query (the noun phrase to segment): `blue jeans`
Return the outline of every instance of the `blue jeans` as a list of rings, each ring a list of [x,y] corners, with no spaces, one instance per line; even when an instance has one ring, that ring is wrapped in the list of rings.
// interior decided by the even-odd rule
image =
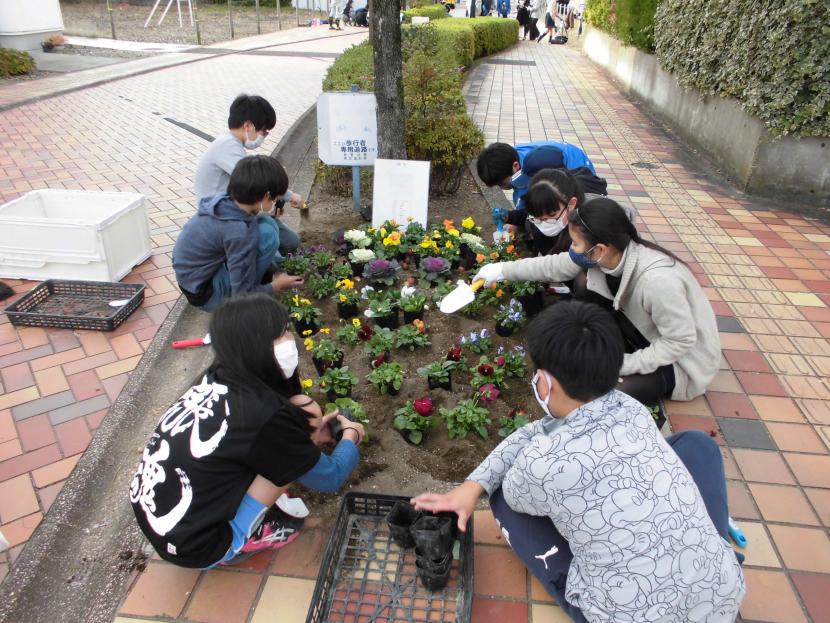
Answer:
[[[276,223],[278,227],[279,243],[279,252],[280,258],[275,263],[281,263],[282,257],[297,251],[300,243],[300,239],[297,233],[292,230],[279,219],[273,219]]]
[[[260,283],[271,264],[282,262],[282,257],[279,252],[280,246],[280,233],[279,222],[269,216],[261,215],[257,219],[258,231],[258,245],[256,261],[256,275],[257,283]],[[200,309],[208,312],[212,311],[226,298],[231,297],[230,275],[226,264],[223,264],[212,278],[213,293],[210,298]]]
[[[507,506],[500,487],[489,498],[491,509],[511,547],[569,617],[577,623],[586,623],[586,619],[579,609],[565,599],[567,576],[573,556],[567,540],[559,533],[549,517],[533,516],[515,512]],[[728,540],[728,514],[726,484],[722,457],[716,443],[703,431],[687,431],[673,435],[666,440],[687,468],[699,490],[711,519],[722,538]],[[743,562],[743,556],[736,552],[739,562]]]

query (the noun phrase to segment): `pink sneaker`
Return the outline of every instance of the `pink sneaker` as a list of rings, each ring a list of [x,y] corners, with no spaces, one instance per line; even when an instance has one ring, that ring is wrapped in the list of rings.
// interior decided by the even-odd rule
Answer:
[[[283,547],[297,539],[304,524],[304,520],[290,516],[275,507],[272,507],[261,524],[251,536],[235,557],[219,564],[224,565],[235,565],[255,554],[267,550],[275,550]]]

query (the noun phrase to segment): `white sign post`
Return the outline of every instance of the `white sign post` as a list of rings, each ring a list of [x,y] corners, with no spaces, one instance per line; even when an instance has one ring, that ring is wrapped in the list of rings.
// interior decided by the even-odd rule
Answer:
[[[329,92],[319,95],[317,106],[318,143],[319,158],[327,165],[344,165],[352,167],[353,192],[353,207],[360,212],[360,166],[373,166],[377,153],[377,135],[376,102],[374,94],[357,92],[357,87],[353,87],[353,92]]]
[[[430,161],[415,161],[378,159],[375,163],[373,195],[372,225],[377,228],[385,221],[392,219],[403,225],[410,216],[427,228]]]

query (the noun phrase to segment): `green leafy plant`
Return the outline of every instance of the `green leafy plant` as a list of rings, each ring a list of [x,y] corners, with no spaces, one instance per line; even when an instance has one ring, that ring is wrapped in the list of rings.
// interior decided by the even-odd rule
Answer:
[[[452,408],[440,408],[439,412],[446,422],[450,439],[457,438],[465,438],[470,430],[477,432],[482,438],[487,439],[488,435],[487,427],[491,422],[490,412],[486,408],[478,406],[478,399],[465,399]]]
[[[455,289],[456,284],[447,280],[439,282],[433,289],[432,294],[433,301],[440,302],[444,297]]]
[[[299,253],[295,254],[289,254],[284,260],[282,264],[282,268],[287,274],[300,276],[303,275],[309,271],[311,264],[310,260],[303,253]]]
[[[384,394],[388,392],[390,388],[396,392],[400,390],[403,382],[404,374],[402,366],[397,363],[393,363],[385,362],[373,369],[367,377],[370,382],[377,388],[380,394]]]
[[[426,333],[421,331],[415,325],[406,325],[398,329],[395,344],[398,349],[406,348],[413,351],[417,348],[429,347],[431,343]]]
[[[527,317],[523,307],[517,299],[511,299],[509,303],[501,305],[494,315],[494,319],[496,323],[508,329],[517,329],[524,325],[527,321]]]
[[[337,293],[337,302],[343,305],[356,305],[359,301],[359,294],[355,287],[355,282],[348,278],[343,278],[335,282],[335,285]]]
[[[530,422],[524,409],[517,408],[511,410],[507,417],[500,418],[500,427],[498,431],[499,436],[503,437],[507,437]]]
[[[470,382],[471,386],[477,389],[482,386],[488,384],[492,384],[500,388],[506,387],[505,379],[507,372],[504,366],[500,366],[485,355],[479,358],[479,363],[470,367],[469,370],[473,375]]]
[[[420,292],[416,291],[401,297],[399,304],[403,311],[410,313],[417,313],[423,311],[427,301],[426,295]]]
[[[407,403],[394,413],[393,425],[395,429],[406,432],[409,441],[413,444],[417,445],[421,443],[426,432],[437,424],[439,420],[436,416],[425,416],[420,414],[415,408],[412,403]]]
[[[311,261],[315,268],[324,270],[330,268],[336,259],[334,254],[324,248],[319,248],[311,253]]]
[[[353,420],[362,424],[365,426],[369,423],[369,419],[362,404],[351,398],[337,398],[334,402],[330,402],[325,405],[325,413],[332,413],[335,409],[341,411],[347,410],[351,413]]]
[[[353,277],[353,270],[350,264],[346,262],[341,262],[336,264],[332,268],[332,274],[339,280]]]
[[[476,354],[483,354],[489,351],[492,346],[492,341],[490,337],[490,333],[488,329],[483,329],[477,332],[472,332],[467,336],[462,336],[459,340],[459,344],[462,348],[470,351]]]
[[[508,351],[501,346],[497,352],[497,356],[495,360],[495,365],[503,366],[509,376],[520,378],[525,376],[527,365],[525,349],[522,346],[518,345]]]
[[[349,345],[355,345],[359,342],[358,332],[361,326],[360,321],[355,317],[351,322],[340,327],[335,334],[335,338],[340,342]]]
[[[320,389],[326,392],[332,392],[337,395],[343,397],[349,396],[353,388],[357,383],[357,379],[349,370],[348,366],[336,368],[328,368],[321,377],[319,381],[319,385]]]
[[[430,363],[417,369],[417,373],[421,376],[431,380],[437,383],[449,383],[451,372],[459,367],[460,362],[444,359]]]
[[[510,289],[515,296],[529,296],[534,294],[539,291],[539,286],[538,282],[532,281],[516,281],[510,283]]]
[[[487,306],[491,307],[500,305],[505,300],[505,290],[502,285],[494,283],[491,287],[482,288],[478,293],[476,297],[477,303],[482,307]]]
[[[321,315],[320,309],[314,306],[309,299],[299,297],[297,294],[292,297],[291,310],[291,316],[294,320],[311,324],[318,323]]]
[[[396,311],[396,303],[392,298],[385,296],[374,298],[372,298],[369,303],[369,310],[373,318],[384,317],[391,315]]]
[[[312,273],[307,280],[307,287],[312,296],[317,299],[323,299],[332,295],[337,289],[336,285],[337,279],[333,274],[329,273],[324,274]]]
[[[373,357],[381,355],[391,350],[395,340],[395,333],[386,327],[376,329],[373,335],[365,342],[364,347],[365,353]]]
[[[36,66],[35,62],[31,55],[27,52],[14,49],[4,48],[0,48],[0,77],[23,75],[33,72]]]
[[[312,357],[321,361],[332,362],[342,360],[343,352],[332,340],[323,338],[316,342],[311,351]]]

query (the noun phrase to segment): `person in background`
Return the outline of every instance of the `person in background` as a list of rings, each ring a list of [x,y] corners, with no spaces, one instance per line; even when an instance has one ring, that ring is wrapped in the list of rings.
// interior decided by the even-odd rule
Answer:
[[[516,233],[523,227],[526,217],[524,198],[528,191],[533,175],[544,169],[569,169],[580,179],[584,191],[604,194],[607,186],[604,179],[597,177],[593,164],[583,150],[572,144],[549,141],[512,145],[498,142],[490,144],[479,153],[476,164],[478,174],[483,183],[488,186],[498,186],[503,189],[513,189],[513,201],[515,209],[509,213],[506,230]]]
[[[596,305],[573,302],[558,304],[542,313],[528,330],[529,353],[535,370],[531,388],[545,416],[517,430],[498,445],[461,485],[446,494],[422,494],[410,500],[418,510],[458,513],[458,528],[464,531],[482,493],[489,496],[490,508],[508,544],[569,617],[579,623],[641,622],[680,623],[733,623],[747,590],[738,556],[727,543],[728,511],[723,461],[717,443],[701,431],[681,432],[664,440],[646,407],[614,388],[624,356],[622,339],[612,317]]]
[[[269,102],[260,96],[242,94],[237,97],[230,106],[228,121],[229,131],[215,139],[198,163],[195,178],[195,192],[197,200],[226,193],[231,173],[239,161],[247,155],[246,151],[259,148],[276,124],[276,114]],[[280,231],[280,251],[283,256],[293,252],[299,247],[299,236],[277,217],[275,220]],[[304,197],[287,189],[281,197],[276,198],[279,203],[286,202],[293,208],[302,209],[305,204]]]
[[[340,0],[331,0],[330,8],[329,13],[329,30],[342,30],[340,26],[339,19],[341,15],[342,11],[340,9]]]
[[[569,216],[570,249],[567,253],[485,265],[475,277],[488,284],[506,279],[512,281],[573,282],[573,298],[600,304],[612,313],[625,339],[628,351],[620,368],[618,389],[647,405],[655,405],[660,398],[687,401],[703,394],[719,369],[721,354],[719,334],[714,312],[703,290],[687,266],[670,251],[641,238],[624,209],[611,199],[597,197],[574,209]]]
[[[511,9],[509,0],[498,0],[498,13],[499,17],[506,18],[508,17]]]
[[[516,18],[522,30],[522,41],[527,38],[529,27],[529,0],[519,0]]]
[[[539,16],[539,7],[542,0],[528,0],[529,18],[527,32],[529,36],[530,40],[536,40],[539,36],[538,24]]]
[[[336,492],[360,460],[358,447],[365,435],[363,427],[335,412],[324,416],[318,404],[301,393],[298,372],[298,350],[290,329],[288,312],[270,296],[255,294],[228,300],[211,317],[210,332],[215,359],[205,375],[164,413],[147,443],[130,486],[130,500],[139,526],[161,558],[180,566],[201,569],[234,564],[257,552],[283,547],[295,539],[304,523],[283,513],[274,504],[295,480],[319,492]],[[342,427],[342,437],[330,455],[322,452],[319,447],[333,442],[328,423],[336,419]]]
[[[553,43],[553,39],[555,27],[555,23],[557,0],[548,0],[545,19],[546,32],[541,34],[537,39],[537,43],[541,41],[547,35],[549,39],[549,43]]]
[[[248,156],[239,161],[231,174],[227,192],[202,199],[197,212],[183,227],[173,249],[173,267],[180,289],[191,304],[205,311],[213,311],[222,300],[231,296],[253,292],[273,293],[302,285],[302,278],[281,274],[266,281],[266,273],[283,259],[279,251],[280,231],[275,221],[267,213],[271,210],[276,199],[284,194],[288,185],[287,175],[277,159],[266,156]]]

